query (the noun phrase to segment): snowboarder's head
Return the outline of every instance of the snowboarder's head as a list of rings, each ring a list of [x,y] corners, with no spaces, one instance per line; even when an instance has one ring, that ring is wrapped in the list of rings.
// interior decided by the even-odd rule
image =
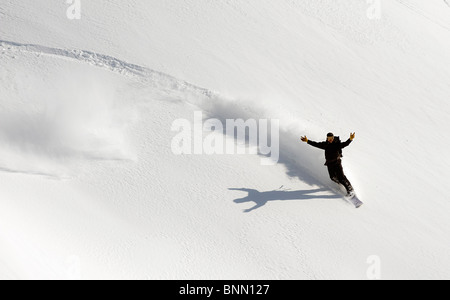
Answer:
[[[332,133],[328,133],[327,136],[327,140],[330,144],[331,143],[334,141],[334,134]]]

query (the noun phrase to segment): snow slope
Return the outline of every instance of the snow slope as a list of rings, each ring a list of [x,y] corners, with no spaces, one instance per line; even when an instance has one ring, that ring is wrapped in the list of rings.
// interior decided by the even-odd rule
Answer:
[[[82,20],[67,20],[65,2],[0,0],[0,183],[0,278],[266,279],[367,279],[368,257],[376,255],[380,258],[382,279],[450,278],[448,199],[445,191],[450,165],[446,154],[450,88],[450,8],[445,1],[415,0],[381,1],[381,19],[368,18],[369,3],[354,0],[244,1],[171,0],[167,1],[82,1]],[[194,110],[219,119],[280,118],[280,164],[262,167],[258,155],[173,155],[171,148],[173,121],[179,118],[193,120]],[[299,142],[299,136],[306,134],[312,140],[322,140],[329,130],[346,138],[352,130],[357,132],[357,139],[344,153],[344,169],[366,206],[356,211],[332,190],[323,163],[323,153]]]

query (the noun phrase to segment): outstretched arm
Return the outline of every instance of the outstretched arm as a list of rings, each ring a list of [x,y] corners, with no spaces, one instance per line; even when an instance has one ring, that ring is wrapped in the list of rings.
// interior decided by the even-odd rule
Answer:
[[[356,133],[352,133],[351,135],[350,133],[350,138],[345,142],[341,144],[341,148],[344,148],[350,145],[353,140],[355,139]]]
[[[301,140],[314,147],[324,150],[326,147],[326,142],[316,143],[318,142],[311,141],[305,136],[300,138],[302,139]]]

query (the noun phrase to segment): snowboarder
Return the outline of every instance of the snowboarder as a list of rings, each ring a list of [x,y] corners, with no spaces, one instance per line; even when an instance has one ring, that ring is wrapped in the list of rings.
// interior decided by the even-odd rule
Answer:
[[[328,170],[331,180],[335,182],[344,186],[347,191],[347,197],[354,197],[355,195],[354,190],[350,182],[345,175],[343,170],[342,163],[342,149],[350,145],[350,144],[354,139],[356,134],[352,133],[347,141],[343,143],[340,141],[339,137],[335,137],[333,133],[328,133],[327,137],[327,141],[322,142],[318,143],[310,140],[305,136],[300,138],[302,141],[307,143],[312,146],[320,149],[325,150],[326,163],[325,164],[328,168]]]

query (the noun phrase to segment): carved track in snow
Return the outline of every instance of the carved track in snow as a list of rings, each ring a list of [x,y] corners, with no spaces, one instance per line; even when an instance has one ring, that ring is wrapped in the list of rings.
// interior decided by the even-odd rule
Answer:
[[[167,74],[153,70],[149,68],[126,62],[111,56],[101,54],[85,50],[53,48],[41,45],[31,44],[24,44],[8,41],[0,40],[0,50],[2,53],[9,52],[24,52],[52,56],[79,61],[85,63],[111,71],[125,76],[134,77],[149,84],[157,87],[161,89],[174,90],[182,92],[198,93],[204,96],[211,97],[213,93],[208,90],[178,79]]]
[[[223,121],[227,119],[261,119],[261,115],[267,117],[267,113],[264,108],[257,105],[240,101],[230,101],[222,96],[207,89],[199,87],[166,74],[141,66],[134,64],[106,55],[99,54],[91,51],[53,48],[45,46],[32,44],[24,44],[8,41],[0,40],[0,52],[15,53],[33,53],[41,55],[54,56],[63,59],[67,59],[89,64],[93,66],[105,69],[123,76],[134,78],[147,86],[166,92],[172,95],[175,93],[182,97],[184,101],[203,111],[210,117],[216,118]],[[294,142],[300,134],[283,129],[279,132],[281,141],[280,148],[280,157],[279,164],[285,165],[287,169],[287,174],[292,177],[297,177],[306,182],[313,184],[322,184],[319,182],[325,182],[323,176],[311,176],[308,171],[312,168],[311,163],[304,163],[314,161],[315,155],[307,154],[299,155],[298,150],[298,145]]]

